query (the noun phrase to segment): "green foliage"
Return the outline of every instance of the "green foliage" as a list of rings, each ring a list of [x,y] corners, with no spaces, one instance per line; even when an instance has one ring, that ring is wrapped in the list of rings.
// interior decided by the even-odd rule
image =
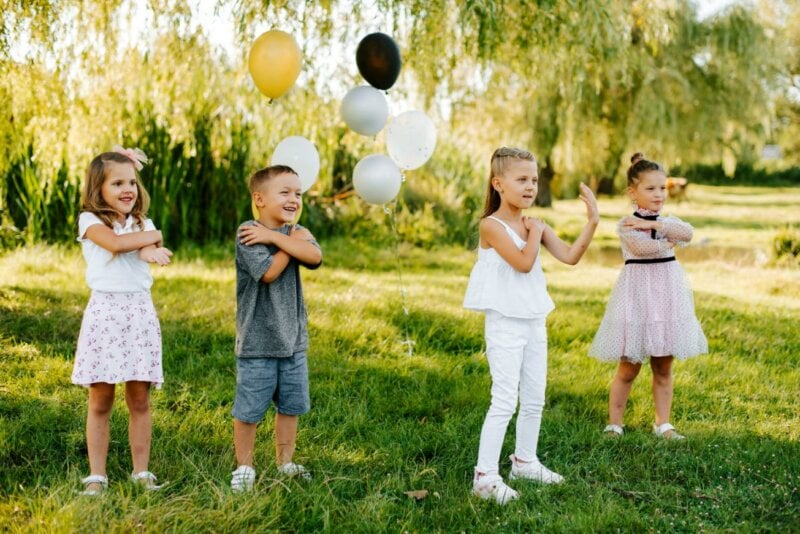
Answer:
[[[783,262],[795,265],[800,265],[800,230],[791,226],[787,226],[778,232],[773,239],[773,253],[775,258],[779,263]]]
[[[322,166],[318,183],[307,196],[305,222],[321,236],[359,235],[382,241],[389,234],[381,210],[350,201],[352,167],[366,154],[383,151],[383,139],[362,138],[346,130],[337,112],[345,89],[360,83],[353,64],[331,60],[344,47],[354,46],[368,28],[391,32],[403,49],[404,71],[388,100],[424,109],[437,121],[440,142],[433,160],[408,176],[398,210],[398,228],[409,241],[421,245],[474,242],[474,225],[482,203],[484,168],[498,143],[530,147],[540,160],[540,206],[575,195],[578,181],[596,184],[603,193],[618,191],[629,152],[641,149],[657,160],[713,164],[724,159],[744,170],[755,166],[755,148],[768,141],[782,144],[788,161],[796,160],[797,104],[785,82],[797,83],[797,36],[791,31],[800,11],[791,3],[777,3],[775,8],[734,6],[706,20],[697,20],[693,1],[597,1],[383,0],[376,2],[281,2],[219,0],[218,8],[236,19],[237,49],[230,55],[216,51],[193,19],[191,1],[157,2],[63,0],[3,3],[0,40],[0,226],[20,229],[27,242],[71,240],[77,196],[87,162],[114,144],[141,145],[155,163],[142,173],[154,199],[151,215],[174,246],[224,241],[241,217],[250,217],[244,179],[265,164],[281,138],[304,134],[319,148]],[[251,86],[246,69],[246,54],[264,19],[278,22],[300,40],[305,58],[302,75],[289,93],[271,105]],[[153,22],[125,40],[134,11]],[[763,182],[759,171],[751,170],[736,183]],[[778,178],[774,183],[798,183],[794,174]]]
[[[800,167],[792,167],[781,170],[770,170],[745,163],[737,165],[733,176],[729,178],[721,164],[710,164],[678,165],[669,170],[671,175],[686,177],[692,183],[714,185],[742,185],[771,187],[800,186]]]
[[[77,216],[79,204],[79,194],[75,181],[68,178],[68,170],[64,162],[49,180],[33,156],[33,148],[30,144],[27,151],[19,155],[9,166],[6,187],[0,191],[5,194],[4,203],[7,207],[9,221],[5,226],[8,232],[13,232],[12,228],[18,229],[19,234],[29,243],[40,241],[58,242],[73,239],[77,228]],[[4,238],[2,245],[9,245]]]
[[[227,489],[233,464],[231,411],[235,380],[232,246],[182,247],[169,267],[154,269],[153,295],[162,325],[166,384],[152,395],[154,430],[150,468],[169,485],[157,494],[139,492],[127,479],[131,469],[127,438],[127,409],[119,389],[112,419],[108,465],[110,491],[99,500],[78,497],[79,479],[88,473],[85,440],[86,392],[69,383],[76,338],[89,292],[81,281],[84,265],[76,246],[31,246],[0,254],[0,522],[8,531],[274,531],[401,532],[792,531],[800,503],[800,421],[796,407],[799,293],[796,269],[778,268],[716,253],[692,260],[705,249],[700,244],[676,252],[695,288],[696,311],[710,342],[711,354],[676,364],[673,422],[689,439],[682,443],[659,442],[651,434],[653,412],[649,370],[644,369],[634,384],[622,440],[604,439],[608,386],[615,369],[585,356],[621,264],[617,242],[607,262],[599,245],[612,234],[614,221],[629,209],[620,199],[602,199],[600,235],[580,265],[568,268],[543,255],[549,290],[558,306],[548,319],[549,365],[548,393],[539,446],[541,460],[567,477],[564,486],[552,487],[514,481],[522,500],[503,508],[470,496],[470,481],[491,381],[483,350],[482,315],[461,310],[464,287],[476,253],[461,247],[401,248],[409,317],[401,309],[394,249],[347,236],[324,240],[325,264],[320,270],[302,272],[310,323],[311,412],[301,418],[296,459],[314,471],[311,482],[280,479],[274,469],[273,424],[269,416],[258,430],[255,461],[259,474],[256,493],[236,496]],[[669,209],[695,225],[698,243],[707,238],[719,249],[771,242],[781,217],[797,218],[785,208],[798,202],[798,190],[699,186],[693,201]],[[547,214],[556,228],[572,229],[581,216],[580,201],[560,201]],[[514,440],[513,421],[503,448],[502,473],[506,474]],[[406,324],[416,345],[410,358],[401,343]],[[416,503],[403,492],[427,488],[430,496]]]

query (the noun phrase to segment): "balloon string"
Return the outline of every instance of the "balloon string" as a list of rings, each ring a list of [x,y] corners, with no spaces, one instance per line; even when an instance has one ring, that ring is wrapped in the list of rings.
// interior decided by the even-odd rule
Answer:
[[[396,199],[394,203],[394,209],[390,209],[388,206],[384,205],[384,211],[390,218],[394,240],[396,267],[401,298],[401,303],[404,315],[403,318],[403,327],[405,340],[400,343],[406,346],[408,356],[413,356],[413,349],[414,341],[410,339],[409,314],[409,310],[407,304],[407,294],[403,280],[403,264],[400,252],[400,238],[397,221],[397,206],[400,201]]]

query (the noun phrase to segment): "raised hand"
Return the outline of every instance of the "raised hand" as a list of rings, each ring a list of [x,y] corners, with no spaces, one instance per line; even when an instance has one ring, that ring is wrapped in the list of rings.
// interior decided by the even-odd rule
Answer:
[[[586,206],[588,221],[595,224],[599,223],[599,210],[595,196],[591,189],[585,183],[580,183],[579,188],[579,198],[583,201]]]

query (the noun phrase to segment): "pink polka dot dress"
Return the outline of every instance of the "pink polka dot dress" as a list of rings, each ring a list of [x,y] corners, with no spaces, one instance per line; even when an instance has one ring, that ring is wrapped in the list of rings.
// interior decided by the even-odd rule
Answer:
[[[677,359],[684,359],[708,352],[707,340],[696,317],[691,286],[682,268],[675,259],[674,247],[669,244],[686,245],[692,239],[693,227],[674,216],[663,216],[639,208],[635,216],[661,222],[664,226],[661,231],[625,228],[620,220],[617,227],[625,264],[609,299],[606,311],[589,352],[591,356],[604,361],[618,361],[622,359],[632,363],[643,363],[650,357],[673,356]]]

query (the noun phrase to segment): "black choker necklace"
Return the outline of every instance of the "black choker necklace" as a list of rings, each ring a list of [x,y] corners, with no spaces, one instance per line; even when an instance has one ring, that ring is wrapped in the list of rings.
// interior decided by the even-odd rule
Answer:
[[[658,215],[643,215],[635,211],[633,214],[635,217],[651,221],[656,221],[658,217]],[[651,229],[651,237],[652,239],[656,239],[656,231],[655,229]]]

